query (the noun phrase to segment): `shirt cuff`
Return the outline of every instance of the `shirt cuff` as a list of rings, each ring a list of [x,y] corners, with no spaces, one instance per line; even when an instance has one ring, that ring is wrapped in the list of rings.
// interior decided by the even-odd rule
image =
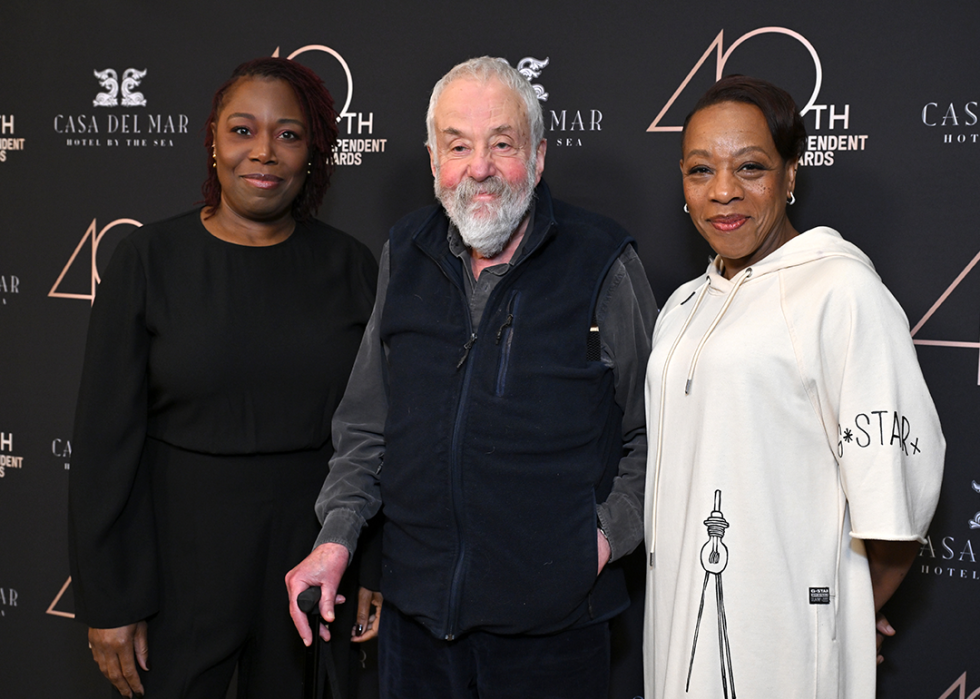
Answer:
[[[628,499],[615,492],[610,494],[607,501],[597,506],[597,516],[599,523],[599,528],[606,537],[610,545],[610,562],[614,561],[631,553],[643,539],[642,516],[638,513],[631,513],[632,508]]]
[[[350,556],[349,561],[352,560],[360,532],[365,523],[364,519],[351,510],[343,509],[334,509],[327,513],[313,548],[326,543],[334,543],[343,545],[348,549]]]

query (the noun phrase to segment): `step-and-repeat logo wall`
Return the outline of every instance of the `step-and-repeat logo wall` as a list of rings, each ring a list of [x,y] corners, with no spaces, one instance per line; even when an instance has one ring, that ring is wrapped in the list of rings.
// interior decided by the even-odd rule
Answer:
[[[856,22],[829,27],[806,8],[772,16],[763,9],[726,10],[708,31],[682,5],[645,7],[611,13],[581,0],[577,11],[559,19],[534,8],[521,9],[525,20],[503,37],[488,33],[433,36],[428,16],[440,8],[419,8],[416,19],[396,25],[362,7],[306,8],[301,28],[250,21],[248,39],[200,29],[199,42],[172,42],[195,23],[163,9],[153,15],[157,31],[144,31],[140,50],[112,38],[130,29],[124,25],[53,28],[50,39],[67,48],[48,52],[49,93],[41,103],[28,88],[8,89],[0,99],[0,176],[13,185],[45,181],[45,171],[66,175],[34,205],[6,203],[0,208],[0,230],[18,231],[17,236],[0,235],[0,315],[19,324],[18,339],[37,333],[45,351],[9,354],[21,363],[2,370],[31,376],[4,400],[18,412],[0,412],[0,525],[43,509],[36,532],[15,539],[11,557],[22,563],[0,573],[0,640],[10,629],[50,622],[42,631],[18,631],[16,646],[41,659],[50,633],[70,635],[75,628],[65,529],[65,486],[71,463],[71,416],[76,396],[69,390],[34,406],[52,373],[65,385],[77,385],[87,315],[115,244],[142,223],[190,207],[193,201],[175,201],[169,177],[158,177],[155,169],[190,163],[187,179],[203,178],[202,128],[211,93],[237,63],[259,54],[281,56],[307,64],[323,78],[334,96],[340,134],[333,156],[338,178],[380,183],[332,206],[322,217],[355,216],[365,231],[385,231],[394,221],[380,212],[409,211],[432,201],[429,183],[422,201],[405,194],[404,177],[429,177],[422,143],[424,113],[406,113],[405,104],[423,104],[434,81],[455,62],[484,52],[502,55],[530,81],[541,104],[549,147],[548,176],[576,177],[611,216],[646,197],[644,217],[632,232],[651,259],[668,238],[694,233],[664,226],[663,208],[681,189],[676,173],[677,137],[684,116],[710,82],[744,65],[793,65],[792,92],[801,105],[809,136],[802,165],[840,198],[833,215],[843,225],[888,202],[865,201],[853,187],[904,143],[911,178],[921,162],[975,173],[980,111],[973,72],[929,82],[886,68],[908,49]],[[960,414],[980,420],[980,325],[976,316],[976,267],[980,260],[970,209],[976,180],[965,173],[960,186],[963,212],[948,210],[934,250],[956,269],[878,269],[919,305],[910,311],[912,340],[925,352],[977,354],[976,374],[955,377],[965,393],[952,400]],[[980,483],[956,461],[948,465],[942,524],[931,529],[910,576],[923,583],[922,595],[943,597],[945,615],[973,614],[980,575]],[[920,699],[978,699],[980,676],[970,638],[927,639],[930,648],[941,645],[950,662],[933,670],[900,671],[906,689]],[[635,675],[641,655],[637,603],[616,652],[612,698],[627,699],[641,694]],[[947,34],[980,32],[980,10],[968,19],[939,11],[919,29],[922,44],[949,48],[957,65],[970,63]],[[0,72],[29,70],[34,48],[26,38],[9,38],[12,59]],[[874,415],[841,426],[841,448],[860,448]],[[651,175],[651,156],[671,165],[670,173],[639,194],[631,183]],[[73,669],[72,696],[101,696],[106,688]],[[886,231],[898,245],[924,232],[902,220]],[[654,265],[685,266],[687,279],[703,269],[702,260],[656,258]],[[946,432],[953,449],[978,449],[972,434]],[[910,201],[903,214],[927,220],[929,201]],[[61,559],[61,569],[34,572],[36,557]],[[80,646],[65,667],[89,667],[88,650]],[[101,38],[95,43],[65,42],[81,29]],[[864,69],[860,51],[887,57]],[[651,278],[661,301],[667,293],[651,266]],[[41,482],[49,498],[23,497]],[[583,45],[610,47],[583,60]],[[56,368],[45,364],[58,336]],[[41,670],[24,660],[25,678]],[[632,147],[607,149],[611,137]],[[913,198],[915,188],[888,194]],[[555,170],[574,161],[575,173]],[[959,243],[940,245],[940,233]],[[914,434],[900,444],[914,450]],[[921,60],[947,61],[934,52]],[[882,429],[890,438],[894,415]],[[245,15],[259,7],[248,0]],[[176,60],[189,51],[193,61]]]

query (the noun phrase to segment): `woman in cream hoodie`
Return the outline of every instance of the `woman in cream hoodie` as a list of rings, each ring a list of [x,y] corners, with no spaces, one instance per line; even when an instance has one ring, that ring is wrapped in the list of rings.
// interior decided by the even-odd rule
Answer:
[[[648,574],[645,647],[647,699],[765,697],[874,698],[877,614],[911,565],[931,519],[939,493],[945,444],[936,412],[918,365],[905,315],[861,251],[828,227],[797,233],[787,216],[806,133],[791,96],[767,82],[738,75],[718,81],[699,102],[685,124],[681,165],[686,206],[696,227],[717,254],[704,274],[677,289],[659,315],[647,374],[646,393],[650,451],[646,491]],[[893,633],[883,618],[878,629]]]

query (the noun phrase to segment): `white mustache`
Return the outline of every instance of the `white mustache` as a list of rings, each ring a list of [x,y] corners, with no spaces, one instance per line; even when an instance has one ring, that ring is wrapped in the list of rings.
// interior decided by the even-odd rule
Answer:
[[[458,184],[455,191],[455,197],[458,203],[463,203],[467,202],[479,195],[484,195],[501,196],[508,192],[508,187],[507,183],[497,177],[492,177],[479,182],[470,178],[465,179]]]

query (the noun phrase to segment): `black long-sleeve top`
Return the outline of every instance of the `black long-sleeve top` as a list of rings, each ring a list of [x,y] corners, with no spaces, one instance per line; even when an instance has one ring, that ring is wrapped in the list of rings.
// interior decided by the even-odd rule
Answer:
[[[156,574],[149,467],[141,457],[146,437],[186,450],[210,454],[269,454],[319,448],[329,442],[331,417],[342,396],[374,300],[377,266],[368,248],[347,235],[316,220],[297,224],[292,236],[277,245],[261,247],[235,245],[213,237],[204,227],[197,210],[139,229],[120,242],[103,277],[92,312],[75,424],[69,498],[69,546],[77,617],[96,627],[118,626],[142,619],[156,611]]]

